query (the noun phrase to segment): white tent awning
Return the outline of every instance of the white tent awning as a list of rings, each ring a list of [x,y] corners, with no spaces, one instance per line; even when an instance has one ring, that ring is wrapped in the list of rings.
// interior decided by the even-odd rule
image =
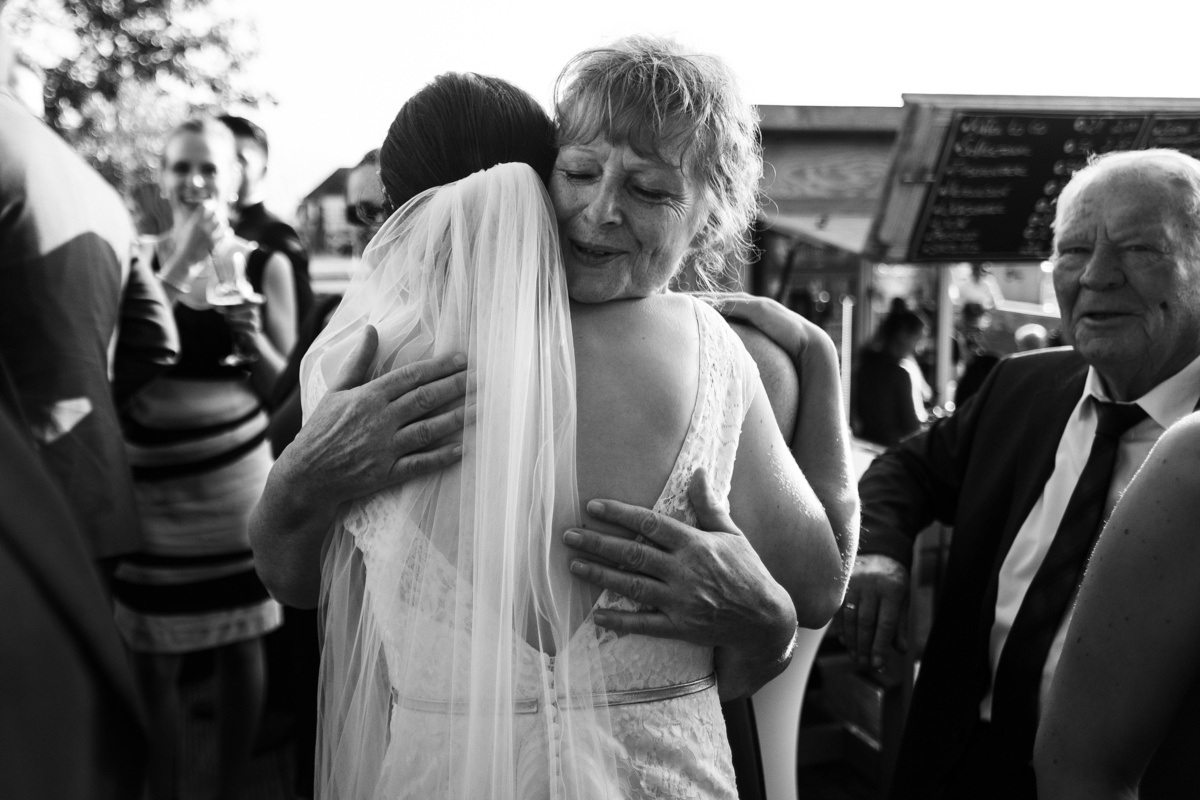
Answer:
[[[863,253],[867,237],[872,221],[872,217],[839,214],[805,215],[784,214],[764,215],[764,229],[802,238],[814,244],[836,247],[844,251],[858,255]]]

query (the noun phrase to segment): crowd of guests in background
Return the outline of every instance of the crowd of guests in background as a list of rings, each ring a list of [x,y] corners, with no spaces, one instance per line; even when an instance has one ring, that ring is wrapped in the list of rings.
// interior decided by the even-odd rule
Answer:
[[[93,563],[94,577],[72,593],[90,592],[92,611],[104,611],[131,653],[137,688],[127,709],[130,729],[122,731],[116,711],[91,721],[88,710],[112,695],[108,688],[74,705],[72,725],[45,708],[27,715],[58,736],[69,729],[113,748],[96,750],[96,761],[64,759],[68,766],[54,771],[2,770],[15,796],[91,796],[95,795],[136,796],[147,773],[151,797],[176,796],[182,736],[180,677],[186,655],[195,669],[215,671],[219,793],[232,797],[242,785],[263,715],[268,675],[263,638],[283,625],[283,610],[257,579],[245,525],[273,459],[268,429],[280,380],[313,305],[305,248],[291,227],[265,209],[262,202],[269,150],[265,133],[251,121],[235,116],[190,119],[168,134],[160,159],[158,188],[172,216],[162,235],[133,238],[134,225],[121,198],[44,126],[6,95],[0,95],[5,207],[4,262],[21,276],[6,297],[0,360],[5,419],[26,450],[34,446],[79,520],[70,525],[36,519],[46,504],[30,503],[23,533],[50,537],[60,551],[72,544]],[[275,691],[300,735],[307,723],[290,711],[315,706],[315,676],[303,685],[303,665],[315,664],[316,632],[312,620],[297,613],[273,660]],[[209,302],[217,256],[237,264],[251,301],[219,306]],[[6,746],[6,764],[53,746],[32,737],[27,749]],[[16,481],[5,485],[7,506],[22,498]],[[111,647],[110,629],[90,633]],[[47,686],[42,703],[62,692]],[[128,677],[128,667],[101,678]],[[53,576],[70,565],[50,563]],[[78,544],[66,541],[81,526]],[[312,784],[302,773],[296,785]]]
[[[13,797],[176,797],[180,775],[181,683],[188,665],[215,675],[219,797],[238,794],[272,704],[286,716],[296,751],[296,794],[311,796],[317,719],[318,612],[283,607],[265,588],[249,536],[252,514],[318,501],[331,516],[343,497],[288,495],[323,469],[321,452],[352,450],[319,438],[340,423],[333,411],[317,417],[301,439],[300,360],[336,310],[340,297],[313,295],[304,242],[263,204],[270,152],[265,132],[233,114],[187,120],[165,136],[158,188],[171,211],[157,235],[137,237],[126,201],[6,91],[0,90],[0,356],[0,636],[0,782]],[[784,310],[742,296],[724,310],[754,323],[743,336],[757,363],[787,448],[812,485],[831,563],[841,561],[848,585],[833,626],[858,667],[878,670],[892,650],[904,648],[914,538],[933,521],[954,527],[949,556],[890,791],[897,798],[1179,797],[1200,787],[1191,765],[1200,736],[1194,683],[1200,667],[1200,615],[1193,588],[1197,459],[1200,448],[1200,162],[1170,150],[1106,155],[1077,173],[1058,198],[1052,273],[1069,347],[1047,347],[1058,334],[1031,323],[1016,330],[1009,357],[986,346],[989,308],[968,297],[954,337],[957,387],[952,413],[931,414],[930,380],[917,361],[930,322],[896,298],[856,360],[850,426],[882,451],[855,486],[846,467],[846,431],[829,338]],[[766,620],[760,608],[781,589],[751,549],[724,540],[708,557],[741,579],[716,582],[715,607],[735,610],[720,630],[700,624],[684,633],[728,653],[726,674],[747,694],[786,666],[800,605]],[[350,173],[345,198],[359,256],[393,210],[380,179],[380,152],[372,150]],[[372,382],[350,398],[351,381],[322,403],[373,432]],[[738,758],[737,705],[724,706],[742,797],[754,796],[753,755]],[[644,590],[648,577],[629,564],[625,574],[592,566],[594,578]],[[291,575],[297,595],[314,595],[320,560],[311,558]],[[694,543],[720,511],[704,507],[693,525],[682,521],[674,535]],[[619,551],[594,532],[591,556],[632,558],[641,541]],[[663,594],[666,616],[694,590],[685,586]],[[271,570],[290,557],[268,530]],[[240,294],[230,303],[217,292],[224,269]],[[12,51],[0,36],[0,87]],[[294,440],[287,476],[271,472]],[[755,643],[735,640],[730,630],[753,631]],[[719,176],[722,158],[713,154],[704,167]],[[325,528],[308,538],[319,551]]]
[[[276,409],[284,407],[298,368],[287,359],[338,298],[313,298],[305,246],[292,227],[264,207],[270,150],[266,132],[248,119],[231,115],[190,119],[166,135],[157,166],[158,183],[123,198],[14,98],[0,89],[0,259],[9,288],[0,306],[0,422],[3,444],[3,597],[10,610],[20,608],[23,620],[5,619],[6,638],[23,660],[4,663],[6,721],[20,721],[20,733],[5,725],[0,765],[5,794],[17,797],[102,797],[177,797],[182,739],[181,672],[214,678],[219,797],[234,797],[244,783],[252,751],[273,733],[259,730],[265,708],[274,707],[297,746],[296,792],[311,797],[317,658],[316,625],[312,613],[285,613],[257,579],[245,525],[273,458],[289,436]],[[229,306],[210,303],[216,257],[238,269],[246,298]],[[0,35],[0,82],[6,86],[13,45]]]
[[[991,370],[1004,354],[1040,349],[1051,346],[1051,333],[1041,323],[1023,323],[1012,332],[1012,340],[1003,351],[996,350],[988,333],[992,320],[992,311],[976,300],[961,302],[956,308],[956,324],[950,342],[953,379],[943,400],[951,401],[943,408],[934,389],[936,366],[933,362],[929,322],[921,311],[912,309],[903,297],[893,297],[871,339],[854,356],[850,422],[854,433],[860,440],[888,448],[921,429],[932,417],[961,406],[981,387]]]
[[[914,357],[927,329],[924,319],[909,308],[903,298],[895,298],[872,338],[859,352],[851,394],[853,411],[851,417],[855,435],[865,440],[884,446],[892,446],[918,430],[927,418],[926,405],[928,399],[922,390],[927,385]]]

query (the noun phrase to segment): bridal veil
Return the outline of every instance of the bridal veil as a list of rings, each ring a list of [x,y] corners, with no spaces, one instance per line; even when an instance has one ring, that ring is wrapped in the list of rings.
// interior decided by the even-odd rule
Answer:
[[[595,636],[573,636],[590,613],[589,590],[571,576],[560,533],[578,520],[574,360],[568,302],[553,212],[537,174],[524,164],[504,164],[421,194],[395,212],[365,250],[366,265],[302,364],[306,418],[369,324],[380,334],[369,378],[449,351],[467,353],[469,380],[461,465],[345,504],[325,544],[321,600],[323,626],[317,796],[326,799],[426,797],[507,800],[535,797],[586,799],[620,797],[619,748],[612,736]]]

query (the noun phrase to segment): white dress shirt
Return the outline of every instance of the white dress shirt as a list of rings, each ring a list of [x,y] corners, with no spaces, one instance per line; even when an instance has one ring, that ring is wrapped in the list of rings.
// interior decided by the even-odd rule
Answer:
[[[981,719],[990,720],[995,676],[1002,650],[1025,595],[1051,544],[1068,502],[1089,455],[1097,422],[1095,410],[1087,398],[1093,396],[1102,401],[1112,401],[1095,369],[1089,369],[1083,394],[1069,419],[1056,451],[1054,469],[1042,493],[1019,530],[1000,570],[995,616],[989,639],[989,654],[993,685],[980,704]],[[1138,399],[1137,403],[1149,416],[1122,436],[1104,513],[1106,519],[1157,440],[1168,427],[1194,410],[1200,395],[1200,357]],[[1074,598],[1058,628],[1042,672],[1039,713],[1045,702],[1049,686],[1061,654],[1074,603]]]

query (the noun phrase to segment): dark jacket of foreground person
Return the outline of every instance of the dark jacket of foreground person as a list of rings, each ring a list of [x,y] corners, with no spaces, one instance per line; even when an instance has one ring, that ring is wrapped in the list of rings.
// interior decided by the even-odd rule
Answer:
[[[70,506],[34,450],[31,438],[14,420],[11,386],[1,364],[0,389],[0,642],[0,795],[27,800],[124,800],[141,796],[146,750],[144,719],[126,655],[113,621],[111,611]]]

